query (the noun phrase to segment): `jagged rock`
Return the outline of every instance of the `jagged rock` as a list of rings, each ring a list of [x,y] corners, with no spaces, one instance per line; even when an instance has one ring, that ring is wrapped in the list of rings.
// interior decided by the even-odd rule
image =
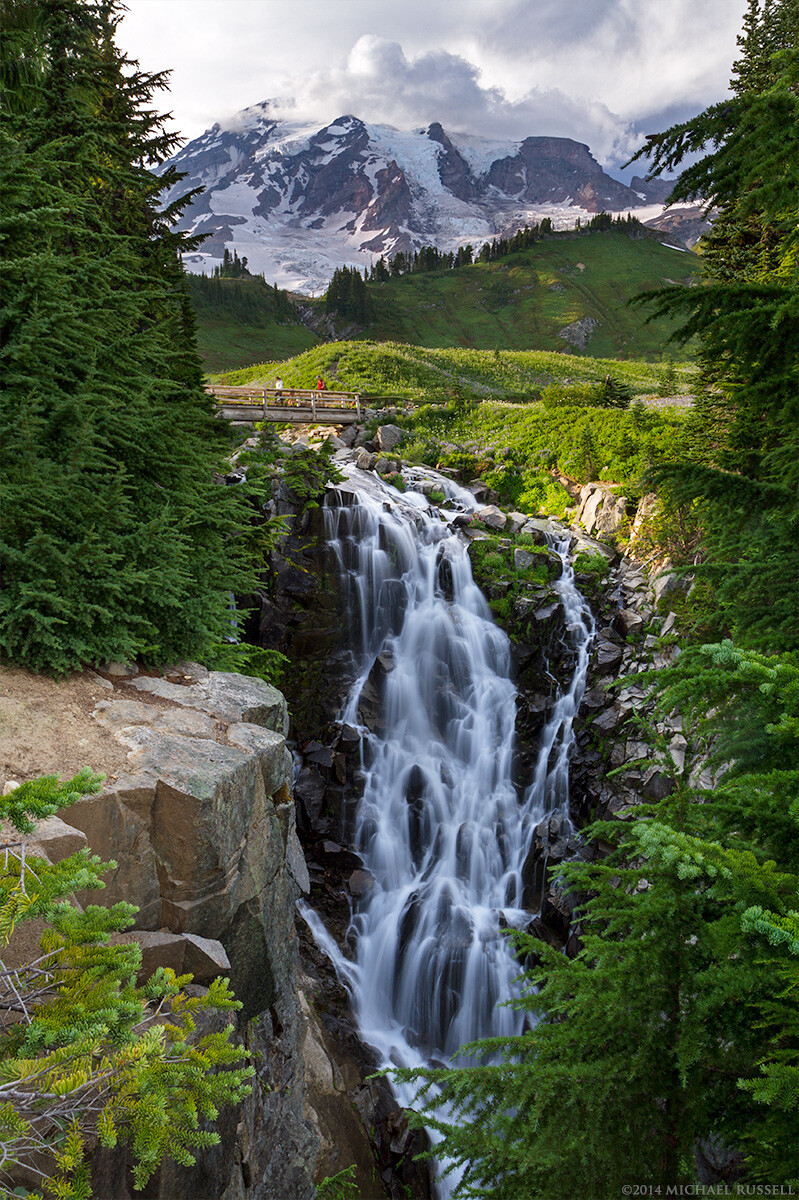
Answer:
[[[548,535],[561,534],[565,532],[564,528],[547,519],[539,518],[530,518],[528,517],[522,527],[521,532],[531,537],[538,544],[544,546],[548,544]]]
[[[310,831],[314,829],[321,813],[325,795],[326,781],[318,770],[312,767],[304,767],[299,773],[294,785],[294,796],[300,812],[302,826],[304,830]]]
[[[611,564],[617,562],[620,556],[614,548],[596,539],[572,530],[572,548],[575,555],[581,552],[592,554],[600,554]]]
[[[594,657],[595,668],[598,674],[611,674],[621,662],[623,657],[623,652],[622,648],[609,641],[597,641]]]
[[[626,637],[641,630],[644,626],[645,622],[643,616],[638,612],[632,609],[625,608],[619,610],[614,617],[613,622],[613,627],[616,632],[623,637]]]
[[[53,865],[87,847],[87,840],[83,831],[71,826],[57,816],[50,816],[37,821],[32,832],[24,835],[17,831],[9,820],[0,822],[0,850],[7,846],[24,842],[26,856],[37,856],[46,858]]]
[[[386,424],[378,427],[376,435],[376,439],[379,449],[389,455],[403,441],[404,431],[396,425]]]
[[[653,800],[663,800],[674,790],[675,784],[673,779],[654,766],[646,774],[643,781],[642,790],[644,795]]]
[[[111,942],[135,942],[142,950],[142,962],[138,974],[138,983],[143,983],[160,967],[172,968],[177,975],[191,973],[196,984],[207,985],[217,976],[230,974],[230,962],[223,946],[219,941],[190,934],[178,935],[168,931],[135,931],[113,935]]]
[[[515,548],[513,554],[514,567],[518,570],[524,570],[534,565],[540,560],[541,556],[533,552],[525,550],[521,548]]]
[[[612,732],[622,723],[629,711],[625,712],[615,706],[607,709],[598,717],[592,722],[592,728],[601,730],[604,732]]]
[[[103,671],[108,675],[117,678],[132,678],[138,675],[139,669],[135,663],[123,662],[112,660],[105,664]]]
[[[660,602],[664,597],[676,591],[687,592],[690,586],[691,580],[687,577],[665,569],[652,580],[652,589],[656,603]]]
[[[377,461],[377,456],[366,449],[362,449],[356,459],[356,465],[360,470],[367,471],[373,470]]]
[[[667,616],[660,631],[662,637],[672,632],[676,622],[676,615],[674,612],[670,612]]]
[[[474,496],[475,500],[478,504],[488,503],[491,492],[489,486],[482,480],[476,479],[469,482],[467,486]]]
[[[619,532],[626,515],[626,498],[618,496],[606,488],[596,483],[588,483],[582,488],[576,519],[580,521],[588,533],[593,533],[613,537]]]
[[[354,444],[358,435],[358,427],[354,425],[342,427],[338,435],[340,441],[344,447],[351,448]]]
[[[499,530],[504,530],[506,525],[506,516],[496,505],[489,505],[479,509],[474,513],[474,518],[491,528]]]
[[[172,684],[161,678],[141,677],[131,680],[131,685],[141,691],[170,700],[185,707],[198,709],[207,714],[218,716],[228,721],[245,722],[263,726],[285,735],[288,730],[288,714],[285,698],[274,688],[260,680],[234,673],[210,672],[207,678],[189,687]]]
[[[362,868],[359,868],[352,872],[347,881],[349,890],[352,895],[359,898],[369,894],[373,890],[375,882],[374,877],[369,871]]]

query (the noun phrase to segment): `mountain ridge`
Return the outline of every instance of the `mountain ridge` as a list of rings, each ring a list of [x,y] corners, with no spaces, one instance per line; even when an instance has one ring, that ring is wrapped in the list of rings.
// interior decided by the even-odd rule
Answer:
[[[313,294],[324,289],[334,270],[343,265],[369,268],[378,256],[412,252],[427,244],[445,250],[506,236],[547,216],[556,228],[574,225],[576,218],[605,211],[657,216],[662,212],[663,181],[635,180],[635,189],[609,176],[584,144],[571,139],[541,136],[499,140],[446,131],[438,121],[410,131],[369,123],[349,113],[320,128],[278,118],[269,100],[241,112],[225,127],[218,123],[185,146],[169,161],[187,176],[163,198],[165,203],[195,187],[203,191],[185,210],[180,227],[207,238],[198,252],[185,258],[187,270],[201,273],[218,265],[226,247],[247,256],[251,269],[294,291]]]

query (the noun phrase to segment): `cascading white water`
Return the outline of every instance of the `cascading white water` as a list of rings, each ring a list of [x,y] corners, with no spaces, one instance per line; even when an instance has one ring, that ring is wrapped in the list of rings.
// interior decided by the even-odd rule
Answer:
[[[575,589],[564,536],[557,545],[564,571],[557,584],[577,662],[571,682],[556,703],[543,731],[533,779],[520,799],[511,779],[516,708],[507,636],[493,623],[488,605],[473,580],[464,542],[418,492],[402,494],[354,470],[355,495],[348,486],[331,495],[327,510],[329,541],[336,554],[356,630],[360,669],[342,717],[360,728],[366,746],[364,794],[357,808],[355,838],[376,885],[353,918],[358,958],[349,980],[360,1031],[386,1064],[412,1066],[432,1060],[453,1061],[461,1044],[478,1038],[520,1032],[524,1016],[502,1004],[512,997],[519,969],[501,933],[501,926],[526,924],[530,914],[522,910],[522,870],[537,822],[556,808],[568,818],[568,767],[573,721],[583,692],[593,625],[589,610]],[[370,732],[358,722],[359,700],[379,654],[383,678],[379,732]],[[442,479],[453,504],[473,507],[473,497]]]

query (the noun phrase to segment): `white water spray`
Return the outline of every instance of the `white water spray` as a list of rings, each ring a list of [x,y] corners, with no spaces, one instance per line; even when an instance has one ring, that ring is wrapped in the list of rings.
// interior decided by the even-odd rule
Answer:
[[[348,976],[362,1038],[376,1049],[384,1065],[410,1066],[455,1060],[460,1045],[478,1038],[520,1033],[525,1017],[503,1004],[514,996],[519,967],[500,931],[503,925],[523,926],[530,917],[522,908],[522,871],[537,823],[556,810],[568,818],[568,763],[573,741],[573,723],[584,689],[593,622],[586,604],[576,591],[568,557],[568,537],[552,540],[564,566],[557,585],[576,662],[572,681],[555,703],[542,733],[533,779],[520,799],[512,780],[516,690],[509,677],[510,645],[473,580],[464,542],[418,492],[402,494],[355,470],[349,483],[331,494],[326,511],[330,543],[339,565],[359,657],[357,676],[342,718],[360,729],[366,747],[364,792],[355,817],[355,839],[376,884],[354,916],[357,962]],[[383,673],[380,722],[371,733],[359,720],[359,703],[378,656]],[[473,497],[441,479],[453,508],[473,506]]]

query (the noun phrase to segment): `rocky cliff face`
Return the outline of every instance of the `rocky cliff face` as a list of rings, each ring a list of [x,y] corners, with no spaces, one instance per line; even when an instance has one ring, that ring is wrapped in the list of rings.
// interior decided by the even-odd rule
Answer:
[[[199,1155],[197,1168],[188,1170],[166,1161],[145,1192],[153,1200],[273,1200],[312,1198],[317,1134],[305,1118],[303,1048],[307,1028],[297,988],[298,942],[295,927],[295,901],[309,886],[290,790],[292,759],[286,747],[287,711],[283,695],[260,681],[184,663],[165,676],[139,674],[137,668],[113,664],[105,679],[95,676],[104,693],[85,723],[99,727],[118,747],[124,765],[100,793],[82,799],[45,824],[34,836],[53,862],[86,843],[101,859],[117,861],[104,890],[78,897],[78,901],[110,905],[123,899],[139,907],[134,929],[118,937],[138,942],[142,950],[141,981],[161,965],[194,974],[196,986],[207,985],[217,974],[227,974],[243,1007],[237,1028],[257,1063],[258,1077],[251,1096],[238,1110],[223,1111],[219,1125],[221,1145]],[[94,1193],[106,1200],[128,1200],[132,1195],[126,1156],[118,1152],[97,1152],[92,1163]]]

